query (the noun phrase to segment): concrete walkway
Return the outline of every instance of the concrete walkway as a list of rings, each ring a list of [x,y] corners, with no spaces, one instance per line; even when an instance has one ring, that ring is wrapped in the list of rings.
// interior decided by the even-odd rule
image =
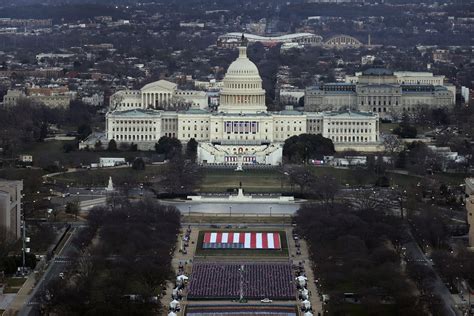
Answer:
[[[21,309],[28,299],[30,294],[34,287],[36,283],[36,277],[34,273],[30,273],[30,274],[25,282],[16,295],[11,303],[3,314],[3,316],[12,316],[17,314]]]
[[[179,251],[181,248],[181,244],[185,233],[188,227],[186,224],[182,229],[182,234],[179,235],[178,238],[175,251],[172,258],[171,264],[171,268],[174,273],[177,274],[180,263],[184,266],[185,275],[190,276],[192,269],[192,262],[194,257],[199,231],[198,227],[191,227],[191,231],[189,243],[189,247],[187,247],[187,255]],[[166,316],[169,312],[169,304],[172,300],[171,296],[175,283],[175,279],[171,280],[168,280],[166,287],[166,295],[161,298],[161,302],[163,306],[163,310],[162,315]],[[184,315],[185,300],[180,301],[181,308],[181,312],[178,313],[178,315]]]
[[[323,303],[320,298],[320,294],[315,284],[316,279],[312,268],[312,264],[307,243],[303,239],[299,239],[301,255],[296,255],[296,245],[295,241],[292,237],[292,229],[288,228],[286,231],[288,239],[288,242],[290,257],[293,262],[293,264],[297,265],[301,262],[304,262],[304,268],[306,276],[308,279],[307,284],[307,288],[310,293],[309,301],[311,302],[313,313],[316,316],[320,313],[323,315]],[[300,305],[298,303],[298,308]]]

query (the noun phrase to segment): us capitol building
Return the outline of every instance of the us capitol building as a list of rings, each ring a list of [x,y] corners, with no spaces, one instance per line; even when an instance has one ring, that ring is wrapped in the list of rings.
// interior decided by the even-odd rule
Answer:
[[[217,111],[212,111],[208,108],[204,108],[200,102],[193,102],[191,107],[183,112],[172,107],[177,95],[193,100],[193,92],[184,92],[177,90],[175,84],[162,80],[147,85],[139,91],[126,90],[118,92],[112,96],[111,109],[106,115],[106,136],[108,141],[113,139],[118,143],[137,144],[140,150],[151,150],[162,136],[174,137],[185,143],[194,138],[198,143],[198,162],[204,164],[262,164],[277,165],[282,162],[283,141],[293,136],[305,133],[316,134],[332,139],[338,151],[353,149],[366,152],[380,150],[379,131],[379,118],[377,113],[348,111],[342,112],[305,112],[295,111],[291,106],[280,112],[268,112],[265,103],[265,91],[262,87],[262,80],[255,64],[247,58],[245,43],[238,46],[239,56],[229,67],[223,81],[223,87],[220,93],[220,104]]]

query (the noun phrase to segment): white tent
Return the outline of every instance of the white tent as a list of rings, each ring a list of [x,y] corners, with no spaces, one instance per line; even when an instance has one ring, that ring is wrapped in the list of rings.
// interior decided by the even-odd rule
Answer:
[[[308,299],[309,295],[309,291],[305,288],[306,289],[301,290],[301,294],[304,299]]]
[[[172,301],[171,301],[169,306],[170,306],[171,309],[175,309],[179,306],[179,302],[180,301],[174,300]]]
[[[173,312],[171,312],[167,315],[170,316],[177,316],[177,314]]]
[[[186,275],[180,275],[176,278],[176,282],[179,284],[181,284],[185,282],[189,279]]]
[[[308,312],[305,313],[304,316],[313,316],[313,313],[312,313],[308,311]]]
[[[309,309],[311,308],[311,304],[310,301],[306,300],[304,300],[303,302],[302,300],[302,305],[305,309]]]
[[[297,280],[299,285],[303,287],[304,286],[306,285],[306,280],[308,279],[304,276],[299,276],[295,279]]]
[[[173,290],[172,295],[175,296],[179,294],[179,290],[180,289],[176,288],[174,289]]]

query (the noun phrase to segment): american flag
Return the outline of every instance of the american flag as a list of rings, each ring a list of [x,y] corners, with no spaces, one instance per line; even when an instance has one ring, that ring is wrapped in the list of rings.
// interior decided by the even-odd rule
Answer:
[[[281,249],[280,234],[275,232],[205,232],[202,248],[205,249]]]

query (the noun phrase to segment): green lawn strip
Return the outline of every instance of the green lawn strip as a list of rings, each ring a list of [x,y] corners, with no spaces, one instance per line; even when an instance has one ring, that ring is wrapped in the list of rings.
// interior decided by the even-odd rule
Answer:
[[[6,281],[4,291],[5,294],[10,293],[17,293],[20,289],[24,283],[27,279],[25,278],[15,278],[11,277],[13,278],[7,278]]]
[[[107,186],[109,177],[112,177],[115,184],[119,184],[127,182],[132,183],[153,181],[154,178],[159,176],[163,169],[163,165],[150,165],[152,166],[147,166],[145,170],[135,170],[130,167],[107,169],[101,169],[81,170],[76,172],[64,173],[54,177],[57,182],[85,186]]]
[[[215,223],[239,223],[237,224],[246,223],[263,223],[271,225],[272,224],[291,224],[292,220],[290,216],[235,216],[217,216],[218,215],[212,216],[208,214],[201,216],[192,214],[191,216],[185,215],[185,221],[191,223],[206,223],[210,224]]]
[[[220,229],[200,231],[198,237],[196,245],[196,249],[195,256],[230,256],[269,257],[288,257],[288,243],[285,231],[280,230],[262,229],[239,229],[234,229],[224,230]],[[250,232],[254,231],[261,232],[277,232],[280,234],[281,242],[281,250],[248,249],[203,249],[202,246],[205,232],[230,232],[228,231],[239,232]]]
[[[104,151],[95,151],[77,150],[69,152],[64,152],[64,145],[69,143],[70,145],[76,141],[46,141],[44,142],[37,142],[26,145],[21,149],[21,153],[26,154],[30,154],[33,156],[34,166],[44,167],[57,161],[66,167],[74,167],[81,164],[86,165],[93,163],[98,163],[100,157],[117,157],[132,158],[138,156],[142,156],[151,157],[154,151],[143,152],[123,151],[112,152]]]
[[[397,127],[398,127],[398,124],[396,123],[380,123],[379,126],[380,132],[388,134],[391,134],[393,130]]]
[[[284,176],[276,170],[247,170],[239,172],[229,169],[206,169],[200,187],[203,192],[222,192],[230,189],[239,187],[241,182],[244,190],[252,192],[279,192],[283,190],[289,190],[290,188]]]
[[[380,123],[379,126],[380,132],[387,134],[392,134],[393,130],[400,125],[397,123]],[[432,128],[430,127],[424,127],[416,126],[418,134],[421,134],[426,133],[432,131]]]

